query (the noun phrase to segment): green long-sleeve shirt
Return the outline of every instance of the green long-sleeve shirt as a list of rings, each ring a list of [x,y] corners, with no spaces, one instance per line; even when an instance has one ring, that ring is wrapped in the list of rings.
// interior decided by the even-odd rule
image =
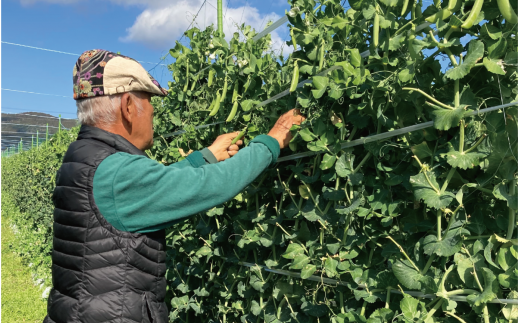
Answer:
[[[183,161],[166,166],[146,157],[121,152],[111,155],[101,162],[94,175],[93,190],[95,203],[106,220],[116,228],[122,231],[145,233],[160,230],[200,212],[221,204],[233,198],[278,158],[280,150],[278,142],[270,136],[262,135],[252,140],[248,146],[242,149],[233,157],[218,163],[209,150],[193,152]]]

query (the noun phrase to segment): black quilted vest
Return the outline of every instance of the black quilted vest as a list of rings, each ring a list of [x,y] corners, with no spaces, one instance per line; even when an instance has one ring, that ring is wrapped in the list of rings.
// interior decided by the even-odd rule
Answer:
[[[119,231],[107,222],[96,206],[93,196],[93,178],[98,165],[107,157],[119,151],[137,155],[145,154],[122,137],[94,127],[82,126],[76,142],[70,145],[64,157],[63,163],[57,173],[55,190],[53,195],[54,209],[54,231],[52,261],[53,288],[48,298],[48,316],[44,319],[44,323],[168,323],[168,312],[164,299],[166,290],[165,271],[165,230],[144,234]]]

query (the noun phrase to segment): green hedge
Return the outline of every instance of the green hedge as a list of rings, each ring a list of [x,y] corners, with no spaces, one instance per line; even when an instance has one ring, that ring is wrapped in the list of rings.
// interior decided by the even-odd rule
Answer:
[[[70,143],[76,139],[79,128],[75,128],[68,131],[62,131],[36,148],[8,157],[3,157],[1,170],[2,182],[2,191],[3,201],[9,199],[21,212],[11,212],[12,208],[2,208],[3,216],[7,217],[12,224],[12,228],[17,238],[12,246],[13,250],[20,255],[31,269],[34,279],[40,284],[51,286],[51,261],[52,239],[53,211],[52,195],[55,184],[56,173],[61,164],[64,155]]]

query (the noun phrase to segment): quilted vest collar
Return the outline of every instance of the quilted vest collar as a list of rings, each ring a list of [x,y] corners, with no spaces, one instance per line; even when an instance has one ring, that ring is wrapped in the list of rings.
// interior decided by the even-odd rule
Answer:
[[[140,150],[127,140],[121,136],[101,129],[96,127],[86,125],[82,125],[78,135],[77,140],[86,139],[90,139],[100,141],[121,152],[125,152],[134,155],[138,155],[147,156],[144,152]]]

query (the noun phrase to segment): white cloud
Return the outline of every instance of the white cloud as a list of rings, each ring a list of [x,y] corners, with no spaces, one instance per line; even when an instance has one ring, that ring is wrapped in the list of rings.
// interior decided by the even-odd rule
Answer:
[[[108,0],[111,2],[125,7],[134,6],[142,7],[144,10],[127,30],[126,34],[118,40],[125,42],[137,42],[156,49],[167,49],[173,46],[176,40],[180,39],[183,33],[188,27],[201,7],[203,0]],[[224,15],[224,32],[228,41],[237,30],[237,25],[243,23],[251,26],[258,32],[264,29],[269,20],[276,21],[282,16],[273,12],[266,14],[261,14],[258,9],[242,1],[232,1],[237,7],[231,7],[224,0],[223,9]],[[217,19],[216,0],[208,0],[195,20],[194,25],[201,29],[213,23],[216,29]],[[283,26],[271,33],[273,49],[278,52],[281,48],[286,55],[293,49],[285,44],[281,37],[288,37],[287,28]],[[20,0],[22,5],[30,5],[40,2],[56,4],[69,4],[80,3],[80,0]],[[284,0],[269,0],[273,1],[286,1]]]
[[[81,0],[20,0],[20,2],[23,6],[27,6],[32,5],[39,2],[44,2],[54,4],[70,4],[77,3]]]
[[[160,0],[155,0],[137,18],[133,25],[127,29],[127,35],[119,39],[128,42],[140,42],[152,47],[162,49],[172,47],[188,27],[201,7],[203,0],[198,0],[188,1],[184,0],[173,3],[165,3]],[[223,11],[225,15],[223,23],[224,30],[227,40],[231,38],[234,32],[238,31],[237,26],[242,23],[250,25],[258,31],[263,30],[269,20],[276,21],[281,17],[273,12],[266,15],[260,14],[257,8],[247,5],[235,8],[229,7],[224,2],[223,7]],[[215,1],[208,1],[194,21],[194,25],[201,29],[213,23],[216,28],[217,20],[217,13]],[[279,32],[286,29],[282,27],[272,33],[273,46],[281,47],[282,41]],[[136,2],[140,0],[131,0]]]

